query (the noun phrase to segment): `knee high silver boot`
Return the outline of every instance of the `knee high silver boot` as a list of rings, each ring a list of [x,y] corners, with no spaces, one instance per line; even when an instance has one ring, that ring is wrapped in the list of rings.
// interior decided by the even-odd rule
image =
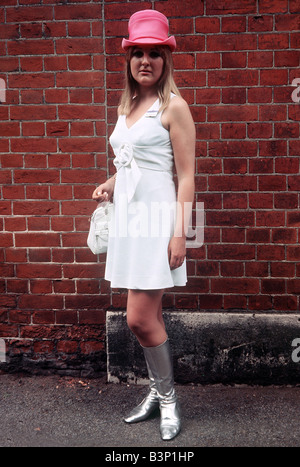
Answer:
[[[158,394],[161,416],[160,429],[162,440],[171,440],[178,434],[181,428],[180,413],[179,404],[175,393],[174,386],[173,366],[172,361],[169,340],[166,340],[164,343],[156,347],[148,347],[144,348],[145,358],[154,378],[156,389]]]
[[[150,383],[150,389],[147,395],[138,406],[134,408],[124,420],[127,423],[135,423],[146,420],[155,410],[159,408],[159,401],[154,379],[151,370],[147,364],[148,372]],[[147,359],[146,362],[147,363]]]

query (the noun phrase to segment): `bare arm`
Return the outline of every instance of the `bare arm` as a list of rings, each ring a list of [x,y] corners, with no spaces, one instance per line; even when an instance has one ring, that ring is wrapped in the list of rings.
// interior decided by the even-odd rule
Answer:
[[[196,137],[195,126],[188,105],[183,99],[177,97],[172,99],[168,108],[163,115],[163,124],[169,128],[171,141],[173,149],[175,165],[178,179],[177,210],[176,223],[173,236],[170,241],[169,246],[169,260],[171,269],[175,269],[181,265],[186,255],[186,234],[191,211],[191,206],[194,200],[195,184],[194,180],[195,166],[195,145]]]

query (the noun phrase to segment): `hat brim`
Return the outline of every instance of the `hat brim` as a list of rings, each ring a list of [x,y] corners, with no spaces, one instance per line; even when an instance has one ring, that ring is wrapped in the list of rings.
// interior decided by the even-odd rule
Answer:
[[[125,51],[126,50],[130,47],[141,45],[165,45],[169,46],[172,52],[175,51],[176,47],[176,41],[174,36],[170,36],[169,38],[164,41],[162,41],[155,39],[146,38],[142,38],[138,40],[132,41],[125,39],[122,40],[122,47]]]

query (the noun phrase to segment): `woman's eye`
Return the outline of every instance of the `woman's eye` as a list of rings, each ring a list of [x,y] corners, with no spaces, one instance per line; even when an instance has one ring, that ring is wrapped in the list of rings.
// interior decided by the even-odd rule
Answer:
[[[135,51],[133,54],[134,56],[138,58],[142,58],[143,54],[143,52],[141,51]]]
[[[154,59],[158,58],[160,57],[160,53],[156,51],[154,51],[150,53],[150,57]]]

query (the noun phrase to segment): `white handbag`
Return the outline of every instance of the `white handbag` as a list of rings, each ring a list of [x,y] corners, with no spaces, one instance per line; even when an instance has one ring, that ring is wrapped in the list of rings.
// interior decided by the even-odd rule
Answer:
[[[87,241],[87,245],[94,254],[98,254],[107,252],[108,239],[109,231],[109,224],[111,220],[112,216],[113,208],[113,203],[107,202],[100,203],[96,210],[94,211],[90,220],[90,227]]]

